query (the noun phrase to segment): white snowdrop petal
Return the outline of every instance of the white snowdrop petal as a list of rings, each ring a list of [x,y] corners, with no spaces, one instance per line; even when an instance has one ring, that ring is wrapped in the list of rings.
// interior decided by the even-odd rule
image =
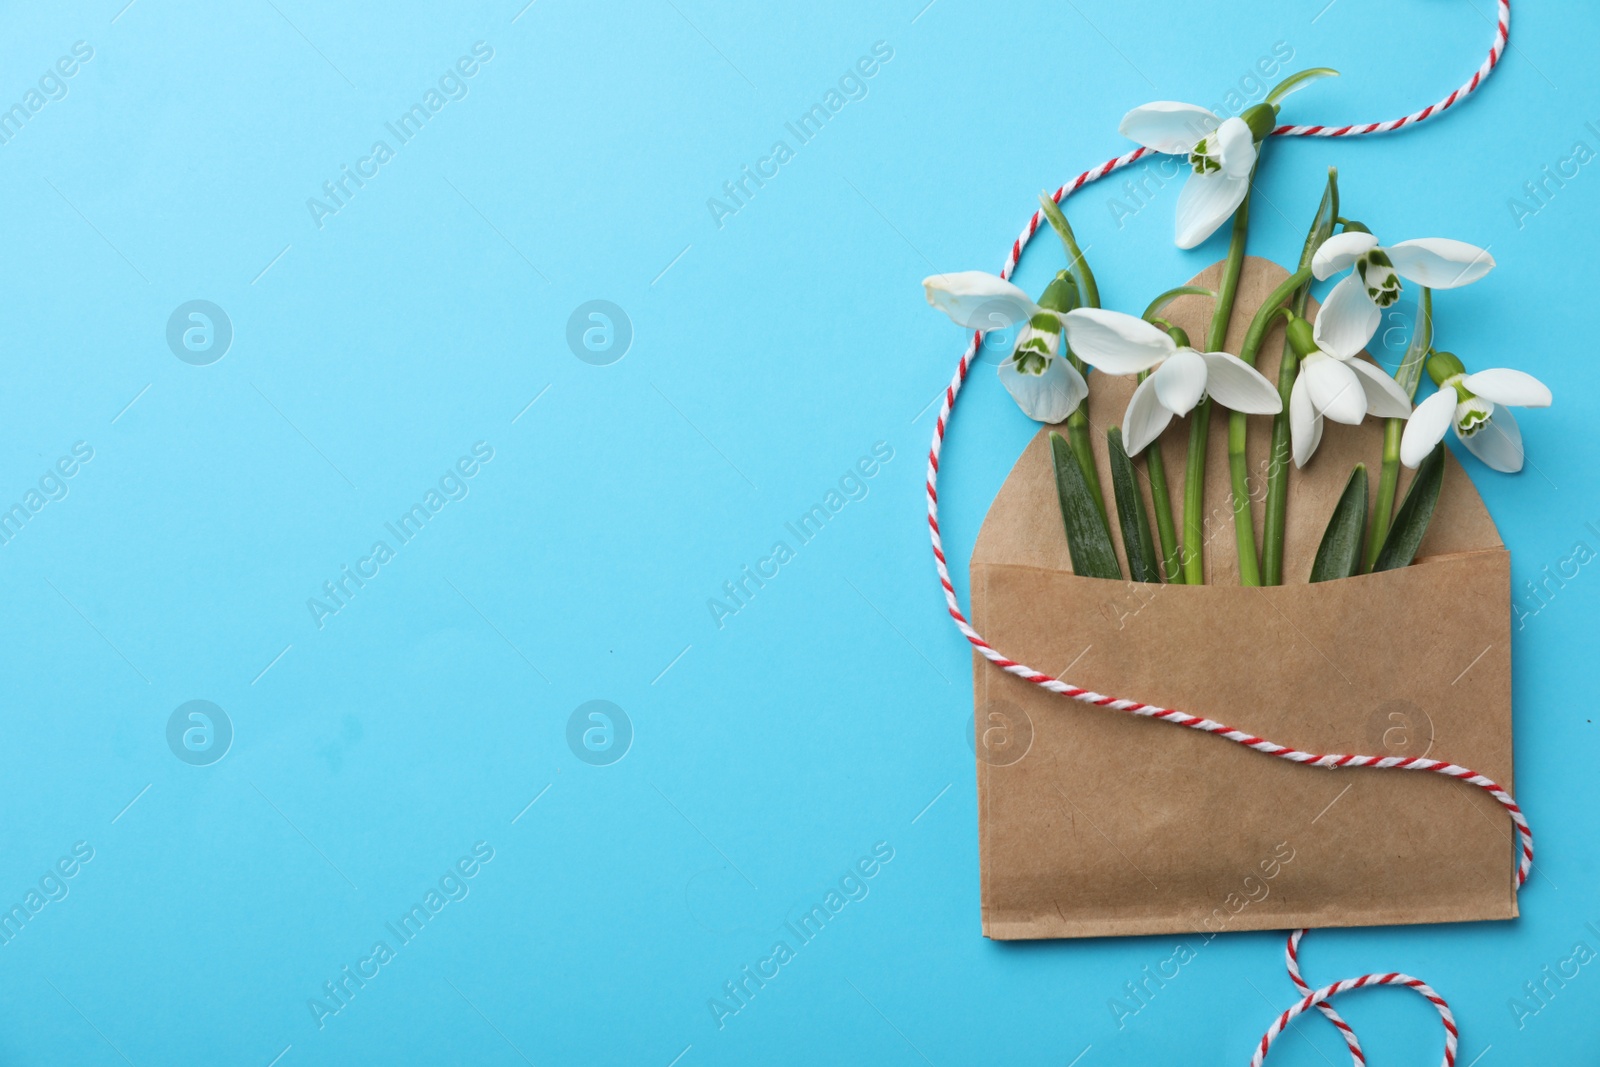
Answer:
[[[1319,281],[1352,267],[1361,255],[1377,247],[1377,238],[1369,233],[1351,231],[1332,235],[1319,247],[1312,260],[1312,271]]]
[[[1282,401],[1275,386],[1257,371],[1237,357],[1225,352],[1202,353],[1206,363],[1207,377],[1206,391],[1220,403],[1231,410],[1251,414],[1274,414],[1282,410]]]
[[[1222,120],[1209,110],[1199,106],[1169,101],[1157,101],[1134,109],[1125,115],[1119,127],[1120,134],[1156,151],[1169,154],[1187,154],[1201,140],[1218,128]]]
[[[1416,468],[1443,438],[1453,423],[1457,398],[1453,388],[1442,388],[1419,404],[1412,413],[1402,435],[1400,451],[1401,462],[1408,468]]]
[[[1354,371],[1344,362],[1315,352],[1302,363],[1300,376],[1304,381],[1312,404],[1317,413],[1333,421],[1350,425],[1358,424],[1365,416],[1367,403],[1365,393]]]
[[[1074,353],[1085,362],[1106,373],[1116,375],[1134,374],[1150,369],[1176,351],[1176,345],[1163,330],[1133,315],[1102,309],[1080,308],[1065,313],[1062,317],[1068,343]]]
[[[1464,446],[1489,467],[1503,473],[1515,473],[1521,470],[1524,462],[1524,453],[1520,430],[1513,415],[1507,408],[1497,405],[1486,425],[1470,437],[1462,438]]]
[[[1290,407],[1291,440],[1293,460],[1297,468],[1302,468],[1314,452],[1320,442],[1323,420],[1314,410],[1303,376],[1297,378],[1291,392]]]
[[[1369,343],[1381,323],[1381,311],[1372,301],[1361,278],[1353,273],[1336,284],[1320,307],[1313,325],[1314,341],[1323,351],[1340,359],[1352,359]]]
[[[1248,179],[1254,167],[1258,153],[1248,124],[1238,117],[1231,117],[1223,122],[1216,131],[1216,141],[1224,174],[1236,179]]]
[[[928,304],[944,312],[959,325],[979,331],[989,331],[1008,328],[1026,322],[1041,310],[1028,294],[1008,281],[982,271],[965,271],[929,276],[923,282]]]
[[[1051,356],[1042,374],[1023,373],[1017,369],[1014,358],[1009,358],[1000,365],[998,373],[1002,383],[1024,413],[1030,418],[1043,423],[1059,423],[1065,421],[1087,396],[1088,388],[1081,374],[1061,356]]]
[[[1213,234],[1234,212],[1243,201],[1250,188],[1249,177],[1234,177],[1222,170],[1206,174],[1191,174],[1185,183],[1178,200],[1175,228],[1175,242],[1179,248],[1194,248]]]
[[[1486,250],[1464,242],[1442,238],[1423,238],[1401,242],[1385,249],[1396,272],[1403,278],[1434,289],[1450,289],[1471,283],[1483,277],[1496,265],[1493,258]]]
[[[1468,374],[1462,383],[1469,391],[1495,404],[1523,407],[1546,407],[1552,403],[1552,394],[1548,387],[1537,379],[1523,372],[1506,368],[1495,368]]]
[[[1207,382],[1207,363],[1194,349],[1181,348],[1158,367],[1148,380],[1154,383],[1154,390],[1163,407],[1176,414],[1183,415],[1191,411],[1205,393]]]
[[[1170,422],[1173,416],[1171,412],[1161,405],[1155,393],[1154,375],[1147,378],[1136,387],[1124,416],[1123,429],[1124,447],[1130,455],[1137,455],[1158,438]]]
[[[1412,407],[1409,399],[1394,378],[1381,368],[1363,359],[1356,358],[1345,364],[1355,372],[1366,395],[1368,415],[1379,418],[1405,418],[1410,415]]]

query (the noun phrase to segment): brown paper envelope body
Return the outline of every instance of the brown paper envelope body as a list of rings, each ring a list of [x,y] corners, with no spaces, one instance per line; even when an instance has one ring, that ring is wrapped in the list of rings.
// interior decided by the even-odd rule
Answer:
[[[1316,753],[1432,756],[1473,768],[1511,789],[1509,556],[1465,471],[1449,457],[1440,502],[1415,564],[1403,569],[1313,585],[1306,580],[1323,529],[1355,462],[1366,462],[1374,495],[1382,449],[1383,421],[1370,419],[1358,427],[1329,424],[1307,469],[1290,473],[1283,586],[1240,588],[1226,446],[1227,411],[1213,410],[1207,465],[1206,586],[1153,585],[1073,576],[1054,486],[1047,427],[1028,445],[988,511],[970,563],[974,626],[1003,654],[1076,685],[1213,719],[1286,746]],[[974,655],[983,933],[998,940],[1506,919],[1516,915],[1511,824],[1498,804],[1479,789],[1431,772],[1307,768],[1189,729],[1071,701],[1007,674]],[[1102,483],[1111,507],[1104,430],[1120,422],[1135,380],[1092,374],[1089,407]],[[1265,260],[1247,259],[1226,349],[1237,353],[1252,314],[1286,272]],[[1250,417],[1250,495],[1260,538],[1271,416]],[[1181,539],[1187,420],[1175,420],[1161,441]],[[1166,315],[1200,343],[1208,333],[1209,301],[1192,295],[1173,302]],[[1275,326],[1262,350],[1258,369],[1275,382],[1283,331]],[[1193,284],[1215,288],[1221,264],[1202,273]],[[1148,511],[1150,487],[1138,461]]]

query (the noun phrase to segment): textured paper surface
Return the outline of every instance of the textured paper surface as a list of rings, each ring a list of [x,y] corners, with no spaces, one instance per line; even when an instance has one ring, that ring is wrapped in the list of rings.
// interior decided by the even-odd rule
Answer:
[[[1305,581],[1322,531],[1355,461],[1366,462],[1375,493],[1383,424],[1330,425],[1307,470],[1291,473],[1283,587],[1239,588],[1226,448],[1226,412],[1213,413],[1207,471],[1206,587],[1115,582],[1073,576],[1056,498],[1046,428],[1025,449],[986,516],[971,563],[973,617],[978,630],[1007,655],[1074,684],[1211,718],[1286,745],[1316,752],[1432,756],[1469,766],[1511,788],[1509,556],[1465,471],[1449,457],[1440,503],[1415,565],[1401,570],[1311,586]],[[1512,827],[1501,808],[1477,788],[1428,772],[1307,769],[1195,731],[1067,701],[1001,671],[974,655],[983,930],[991,938],[1017,939],[1499,919],[1515,917]],[[1109,499],[1104,430],[1119,423],[1135,381],[1092,374],[1089,412]],[[1226,348],[1236,353],[1253,311],[1286,273],[1268,261],[1247,259]],[[1258,538],[1271,417],[1252,417],[1248,446]],[[1162,440],[1180,535],[1187,420],[1176,420]],[[1208,325],[1209,301],[1184,296],[1167,313],[1199,343]],[[1283,331],[1275,327],[1262,350],[1259,369],[1275,382]],[[1204,271],[1193,283],[1215,288],[1221,264]]]

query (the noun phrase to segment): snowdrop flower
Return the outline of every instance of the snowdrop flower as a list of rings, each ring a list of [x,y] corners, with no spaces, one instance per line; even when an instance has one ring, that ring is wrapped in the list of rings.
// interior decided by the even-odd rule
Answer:
[[[1452,424],[1464,446],[1493,470],[1507,473],[1519,472],[1524,460],[1520,431],[1508,407],[1547,407],[1553,402],[1550,388],[1524,372],[1501,368],[1467,374],[1459,360],[1449,352],[1436,352],[1428,360],[1428,371],[1440,388],[1418,406],[1408,422],[1401,440],[1400,461],[1414,469],[1436,447]]]
[[[943,311],[960,326],[982,332],[1004,329],[1023,321],[1028,324],[1019,332],[1011,355],[999,366],[1000,381],[1027,416],[1043,423],[1061,423],[1077,409],[1089,391],[1081,372],[1061,355],[1062,313],[1076,303],[1075,285],[1067,272],[1060,272],[1041,299],[1049,308],[1034,302],[1022,289],[999,277],[976,270],[927,277],[923,282],[928,304]]]
[[[1288,339],[1301,361],[1290,399],[1290,422],[1293,459],[1297,468],[1303,467],[1320,443],[1324,419],[1350,425],[1359,424],[1365,416],[1402,418],[1411,414],[1411,404],[1403,389],[1381,368],[1358,357],[1376,329],[1376,320],[1370,330],[1351,329],[1352,322],[1329,315],[1331,301],[1320,309],[1314,326],[1297,316],[1289,320]]]
[[[1192,249],[1213,234],[1233,214],[1246,197],[1258,155],[1257,144],[1273,127],[1277,110],[1271,105],[1256,105],[1240,116],[1224,119],[1204,107],[1159,100],[1130,111],[1122,120],[1118,132],[1154,151],[1186,156],[1192,172],[1181,191],[1177,207],[1175,237],[1178,248]]]
[[[1323,314],[1342,321],[1353,331],[1364,330],[1369,339],[1381,320],[1381,310],[1394,304],[1401,292],[1401,278],[1432,289],[1450,289],[1482,279],[1496,264],[1487,251],[1467,243],[1443,238],[1425,238],[1405,241],[1384,248],[1370,232],[1348,230],[1327,239],[1313,256],[1312,270],[1320,281],[1353,267],[1349,275],[1336,285],[1323,305]]]
[[[1282,410],[1278,391],[1258,372],[1237,357],[1224,352],[1200,352],[1141,318],[1118,312],[1087,308],[1070,311],[1065,317],[1065,329],[1070,347],[1083,361],[1101,371],[1116,375],[1132,375],[1155,368],[1134,390],[1122,426],[1125,447],[1130,455],[1136,455],[1159,436],[1174,416],[1186,415],[1208,394],[1228,409],[1253,414],[1272,414]]]

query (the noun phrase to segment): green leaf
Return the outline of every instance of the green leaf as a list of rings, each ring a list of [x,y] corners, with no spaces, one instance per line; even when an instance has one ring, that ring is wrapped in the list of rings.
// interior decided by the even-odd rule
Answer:
[[[1271,90],[1265,99],[1265,103],[1275,105],[1310,82],[1325,77],[1339,77],[1339,72],[1333,68],[1319,67],[1301,71],[1286,78]]]
[[[1089,495],[1094,503],[1108,537],[1110,528],[1108,515],[1094,457],[1089,427],[1084,405],[1080,405],[1069,417],[1067,425],[1069,446],[1076,457]]]
[[[1113,488],[1130,578],[1135,581],[1156,583],[1161,580],[1155,547],[1142,494],[1138,486],[1132,461],[1125,449],[1120,428],[1112,426],[1107,433]]]
[[[1086,483],[1077,458],[1066,440],[1058,433],[1051,431],[1050,440],[1057,490],[1074,573],[1081,576],[1114,579],[1122,579],[1122,572],[1100,510]]]
[[[1415,325],[1405,354],[1395,373],[1396,381],[1410,398],[1414,399],[1433,340],[1431,289],[1422,286],[1419,294]]]
[[[1444,467],[1445,447],[1442,441],[1419,466],[1372,567],[1373,572],[1404,567],[1411,564],[1427,530],[1440,495]]]
[[[1339,196],[1337,182],[1337,169],[1330,166],[1324,193],[1304,244],[1299,265],[1301,269],[1309,268],[1316,252],[1331,235],[1339,212]],[[1303,302],[1296,312],[1304,310]]]
[[[1050,224],[1061,240],[1071,270],[1079,284],[1084,306],[1091,308],[1099,308],[1099,294],[1095,278],[1082,251],[1079,247],[1072,229],[1056,201],[1047,193],[1040,193],[1041,208]]]
[[[1365,466],[1357,463],[1335,508],[1316,554],[1309,581],[1318,582],[1350,577],[1358,573],[1363,535],[1365,531],[1368,505],[1368,481]]]

